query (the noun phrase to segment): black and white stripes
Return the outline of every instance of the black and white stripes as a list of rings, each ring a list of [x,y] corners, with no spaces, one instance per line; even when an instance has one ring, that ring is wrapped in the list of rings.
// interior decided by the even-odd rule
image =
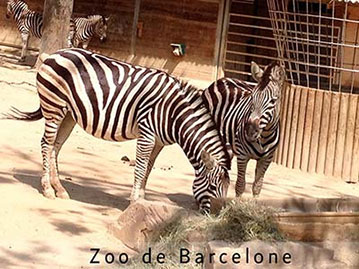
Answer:
[[[114,141],[123,141],[137,138],[135,180],[131,196],[133,201],[144,195],[146,181],[157,156],[165,145],[179,143],[195,170],[196,178],[193,185],[194,198],[199,202],[201,211],[210,211],[210,197],[226,197],[229,181],[230,157],[209,112],[203,103],[200,92],[189,84],[185,84],[162,71],[135,66],[80,49],[66,49],[58,52],[48,57],[40,67],[37,77],[37,84],[40,101],[40,109],[32,114],[14,110],[7,118],[22,120],[38,120],[42,115],[45,119],[45,131],[42,141],[42,149],[44,173],[42,179],[43,194],[50,198],[54,197],[54,189],[57,197],[68,197],[58,178],[57,165],[57,155],[76,122],[87,132],[99,138]]]
[[[94,36],[98,36],[101,41],[105,41],[107,37],[107,23],[110,18],[99,15],[90,15],[89,17],[83,18],[84,17],[72,19],[70,25],[70,30],[68,40],[69,47],[79,47],[80,45],[85,49],[87,48],[89,43]]]
[[[241,196],[245,189],[245,177],[246,167],[249,159],[253,159],[257,160],[255,179],[252,190],[254,196],[259,195],[262,187],[264,174],[273,158],[274,153],[279,141],[279,117],[281,89],[284,81],[285,75],[283,68],[277,63],[273,62],[263,71],[254,63],[252,63],[252,75],[258,81],[258,85],[253,87],[246,83],[236,79],[224,78],[213,83],[203,93],[203,99],[211,114],[226,143],[229,143],[232,147],[233,152],[237,157],[238,172],[236,186],[236,196]]]
[[[30,33],[37,38],[41,38],[42,34],[43,23],[42,14],[34,11],[31,11],[26,3],[20,0],[7,0],[7,10],[6,17],[8,18],[13,17],[16,23],[18,30],[21,35],[22,43],[21,62],[25,59],[26,52],[28,45]]]

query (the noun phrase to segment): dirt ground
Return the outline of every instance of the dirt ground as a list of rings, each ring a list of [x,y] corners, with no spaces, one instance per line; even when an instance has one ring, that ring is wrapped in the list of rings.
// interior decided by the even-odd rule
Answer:
[[[89,261],[93,255],[89,248],[101,248],[102,253],[111,252],[119,254],[121,252],[132,253],[123,244],[108,233],[108,225],[116,220],[121,212],[128,206],[133,179],[133,167],[119,160],[124,156],[134,159],[136,141],[113,143],[93,138],[77,126],[61,151],[59,159],[59,167],[63,184],[71,196],[71,200],[48,200],[40,194],[40,176],[42,171],[40,149],[40,141],[44,126],[42,121],[28,123],[5,120],[0,122],[0,268],[89,268]],[[261,197],[358,197],[359,184],[348,184],[341,180],[317,175],[311,175],[272,164],[266,175]],[[191,187],[194,178],[193,169],[179,147],[175,145],[166,147],[160,155],[150,176],[147,187],[147,199],[165,201],[187,207],[191,207],[193,203]],[[37,110],[39,102],[35,87],[35,72],[25,67],[18,67],[5,63],[0,59],[0,112],[7,111],[11,105],[26,111]],[[248,181],[245,195],[249,198],[254,171],[254,162],[250,162],[247,173]],[[236,178],[236,166],[234,160],[231,173],[232,185],[229,196],[234,197],[234,182]],[[101,265],[95,268],[105,268],[104,257],[100,255]]]

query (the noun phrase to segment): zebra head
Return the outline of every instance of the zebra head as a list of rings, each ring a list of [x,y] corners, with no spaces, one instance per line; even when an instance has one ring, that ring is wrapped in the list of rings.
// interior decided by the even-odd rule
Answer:
[[[101,42],[105,42],[107,38],[107,30],[109,17],[99,16],[98,15],[98,20],[96,21],[95,28],[95,32],[98,37],[99,37]]]
[[[230,184],[230,180],[228,171],[230,167],[230,157],[228,152],[226,152],[227,165],[220,164],[211,154],[204,150],[202,150],[201,155],[201,160],[204,165],[202,172],[197,178],[193,185],[193,190],[194,196],[200,208],[200,211],[205,214],[209,214],[211,209],[211,198],[222,198],[227,196],[228,189]]]
[[[16,20],[21,18],[23,12],[28,10],[28,7],[26,3],[20,0],[8,0],[7,3],[7,7],[6,18],[9,19],[13,16]]]
[[[8,0],[7,3],[7,7],[6,18],[9,19],[13,16],[14,12],[14,8],[13,7],[15,3],[15,1],[13,0]]]
[[[252,142],[257,141],[261,135],[263,129],[269,130],[272,125],[277,122],[279,118],[280,102],[281,91],[285,78],[285,69],[276,61],[265,67],[264,71],[254,62],[251,63],[251,70],[253,78],[258,82],[257,86],[254,89],[252,95],[252,101],[250,113],[245,129],[247,139]]]

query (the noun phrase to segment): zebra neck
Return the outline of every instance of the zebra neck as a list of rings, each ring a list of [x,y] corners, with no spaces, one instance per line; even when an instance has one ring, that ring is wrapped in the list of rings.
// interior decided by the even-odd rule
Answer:
[[[30,11],[26,3],[19,1],[21,2],[18,2],[14,9],[14,20],[17,22],[19,22],[22,18],[23,13],[26,11]]]
[[[178,134],[176,137],[176,143],[178,143],[185,153],[196,172],[196,176],[200,175],[205,171],[205,166],[200,156],[202,151],[204,150],[217,160],[217,164],[229,167],[229,159],[225,156],[225,148],[218,131],[207,109],[202,104],[199,107],[191,108],[193,115],[189,116],[185,114],[178,117],[174,125],[176,130],[174,131]],[[202,100],[199,96],[198,100]]]

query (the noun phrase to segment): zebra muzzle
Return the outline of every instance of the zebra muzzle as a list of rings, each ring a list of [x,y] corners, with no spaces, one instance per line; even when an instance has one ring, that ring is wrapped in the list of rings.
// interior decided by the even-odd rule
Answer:
[[[253,118],[255,119],[249,118],[245,128],[246,133],[248,141],[254,142],[258,140],[261,134],[260,124],[259,118]]]

